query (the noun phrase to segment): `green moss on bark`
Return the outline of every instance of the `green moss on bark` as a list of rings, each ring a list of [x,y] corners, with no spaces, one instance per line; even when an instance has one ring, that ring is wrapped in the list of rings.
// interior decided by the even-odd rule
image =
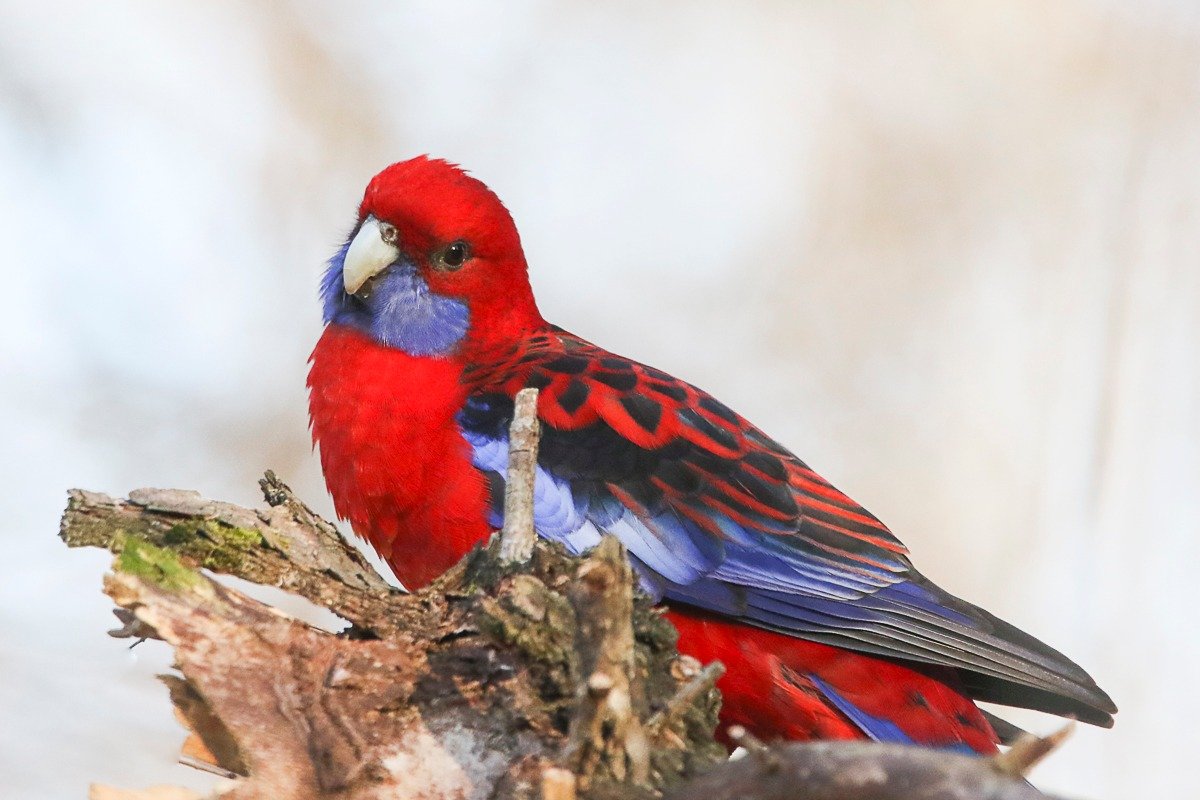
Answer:
[[[161,548],[135,537],[126,536],[121,537],[119,553],[115,563],[116,570],[133,575],[164,589],[175,592],[201,589],[207,585],[201,576],[185,565],[171,550]]]

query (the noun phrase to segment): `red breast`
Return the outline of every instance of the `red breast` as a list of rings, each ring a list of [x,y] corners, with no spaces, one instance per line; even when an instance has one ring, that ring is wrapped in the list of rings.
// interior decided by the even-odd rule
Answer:
[[[491,532],[486,520],[490,500],[485,479],[471,463],[469,447],[455,418],[467,395],[460,382],[461,368],[455,359],[414,357],[397,349],[380,346],[359,332],[337,325],[328,325],[313,351],[309,376],[311,426],[314,442],[319,448],[323,471],[339,517],[348,520],[357,534],[369,540],[408,588],[418,588],[438,576]]]

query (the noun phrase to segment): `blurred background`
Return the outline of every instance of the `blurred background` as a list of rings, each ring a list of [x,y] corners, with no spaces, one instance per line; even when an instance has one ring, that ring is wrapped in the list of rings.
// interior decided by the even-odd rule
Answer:
[[[0,267],[8,297],[0,326],[0,756],[6,797],[82,798],[91,779],[134,788],[167,781],[204,789],[211,779],[174,764],[182,733],[154,676],[170,663],[160,642],[131,649],[103,634],[114,623],[100,585],[106,554],[67,551],[54,535],[68,486],[122,493],[140,485],[176,486],[243,503],[259,502],[255,478],[271,466],[322,512],[331,512],[306,429],[305,360],[320,330],[317,276],[351,225],[365,182],[385,164],[426,152],[462,163],[501,194],[519,223],[544,315],[571,330],[702,385],[753,419],[891,525],[930,577],[1052,643],[1087,667],[1122,707],[1113,732],[1086,728],[1034,774],[1042,787],[1093,800],[1190,794],[1179,767],[1193,757],[1200,639],[1192,588],[1200,558],[1200,16],[1194,3],[1044,2],[468,3],[0,2]],[[1053,718],[1010,714],[1039,732],[1056,727]]]

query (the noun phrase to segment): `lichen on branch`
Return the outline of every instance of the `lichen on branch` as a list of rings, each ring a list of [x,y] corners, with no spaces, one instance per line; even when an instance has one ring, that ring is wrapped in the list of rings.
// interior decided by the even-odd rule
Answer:
[[[173,701],[193,734],[184,748],[188,760],[235,778],[227,798],[538,797],[543,773],[571,760],[568,743],[586,667],[604,660],[578,636],[579,614],[570,588],[582,585],[588,571],[625,561],[617,542],[591,559],[577,559],[548,543],[538,542],[527,562],[516,565],[498,556],[498,544],[474,551],[453,571],[421,592],[407,594],[391,588],[339,534],[269,473],[262,483],[269,507],[252,510],[173,490],[138,490],[125,501],[83,491],[71,491],[60,534],[70,546],[104,546],[117,554],[105,588],[127,622],[119,635],[159,638],[174,648],[179,674],[165,677]],[[633,777],[622,762],[606,760],[590,770],[583,796],[646,797],[722,760],[724,752],[713,740],[718,694],[709,687],[644,748],[644,767]],[[629,598],[621,611],[629,681],[640,698],[638,717],[665,712],[685,685],[673,629],[645,597]],[[333,610],[351,624],[340,635],[312,628],[221,583],[213,575],[226,574],[286,589]]]

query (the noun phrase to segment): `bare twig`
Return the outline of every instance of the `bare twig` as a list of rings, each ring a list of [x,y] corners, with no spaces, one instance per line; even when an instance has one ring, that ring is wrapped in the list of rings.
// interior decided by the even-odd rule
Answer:
[[[731,742],[736,746],[742,748],[750,753],[763,753],[768,751],[769,749],[765,744],[741,725],[733,725],[728,728],[726,732]]]
[[[517,393],[514,405],[514,414],[509,433],[509,447],[504,504],[504,521],[500,537],[500,558],[502,562],[526,563],[531,556],[536,538],[534,527],[534,488],[540,427],[537,415],[538,389],[526,388]]]
[[[1058,730],[1044,737],[1026,733],[1016,740],[1008,751],[995,756],[990,760],[993,768],[1002,773],[1019,778],[1024,777],[1034,766],[1059,747],[1069,738],[1074,731],[1076,723],[1072,720],[1068,722]]]
[[[178,758],[179,764],[185,766],[220,777],[227,780],[235,780],[240,776],[232,771],[211,763],[207,760],[184,754]]]
[[[648,719],[645,726],[647,736],[654,737],[660,733],[664,725],[680,714],[705,692],[712,688],[725,672],[725,667],[720,661],[714,661],[706,666],[691,678],[687,683],[680,687],[664,708],[657,712]]]

